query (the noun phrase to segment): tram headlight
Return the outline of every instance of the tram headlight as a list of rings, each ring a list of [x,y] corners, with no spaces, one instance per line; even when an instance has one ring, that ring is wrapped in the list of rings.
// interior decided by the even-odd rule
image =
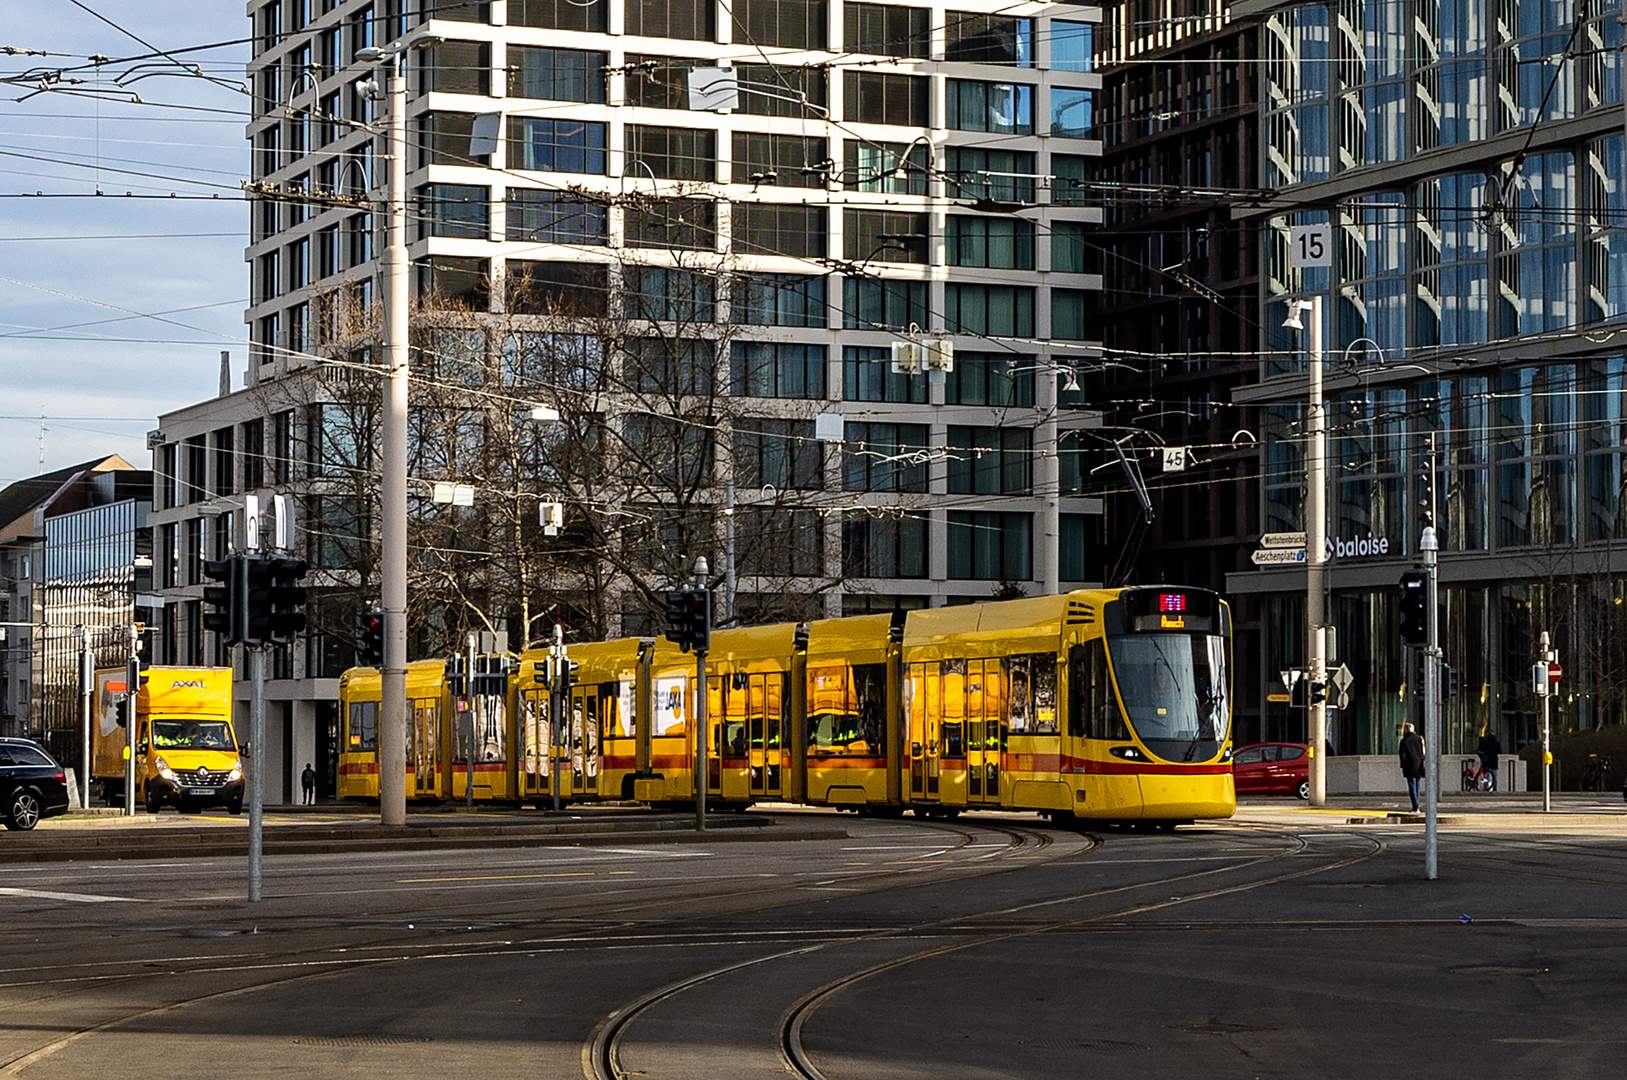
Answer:
[[[1147,761],[1147,756],[1135,746],[1117,746],[1110,748],[1109,753],[1120,758],[1133,761]]]

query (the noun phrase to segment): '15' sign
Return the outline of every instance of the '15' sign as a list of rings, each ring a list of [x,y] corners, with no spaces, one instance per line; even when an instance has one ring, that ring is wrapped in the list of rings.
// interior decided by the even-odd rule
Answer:
[[[1327,224],[1292,226],[1290,233],[1290,262],[1292,267],[1298,269],[1331,267],[1332,262],[1331,239],[1331,226]]]

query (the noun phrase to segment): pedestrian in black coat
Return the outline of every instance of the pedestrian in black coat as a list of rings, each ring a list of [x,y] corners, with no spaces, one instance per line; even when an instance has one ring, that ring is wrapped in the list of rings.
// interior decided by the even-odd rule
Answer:
[[[1425,747],[1422,739],[1410,722],[1404,725],[1399,751],[1400,768],[1406,780],[1412,811],[1418,812],[1420,783],[1426,775],[1425,760]]]

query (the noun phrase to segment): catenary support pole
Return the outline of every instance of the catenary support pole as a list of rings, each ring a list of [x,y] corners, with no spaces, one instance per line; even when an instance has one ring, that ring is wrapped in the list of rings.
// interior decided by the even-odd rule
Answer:
[[[474,681],[477,635],[472,632],[467,635],[466,668],[464,690],[466,729],[465,755],[466,759],[466,809],[473,809],[474,778],[476,755],[475,747],[476,727],[475,711],[477,698],[474,688]]]
[[[1438,633],[1437,540],[1433,526],[1426,526],[1422,532],[1420,546],[1426,578],[1426,646],[1423,653],[1424,669],[1424,733],[1426,772],[1425,781],[1425,876],[1434,881],[1438,876],[1438,824],[1441,726],[1440,675],[1440,653]]]
[[[95,687],[94,654],[92,649],[90,628],[80,626],[82,648],[80,662],[82,729],[83,738],[80,771],[80,792],[81,808],[89,808],[93,702]]]
[[[409,293],[405,203],[407,94],[402,54],[387,59],[387,153],[389,182],[385,191],[387,240],[380,263],[384,283],[386,388],[381,430],[381,557],[382,603],[385,618],[379,742],[379,788],[381,825],[405,825],[406,792],[405,788],[407,705],[406,699],[407,517],[407,445],[409,353]]]
[[[139,636],[137,626],[133,624],[129,627],[128,654],[126,669],[126,703],[127,713],[125,767],[125,816],[134,816],[136,812],[136,750],[139,735],[138,706],[140,682]]]
[[[1540,661],[1537,679],[1544,683],[1539,697],[1541,708],[1541,740],[1543,795],[1543,808],[1545,813],[1551,812],[1551,786],[1552,766],[1550,713],[1550,703],[1552,695],[1552,683],[1548,679],[1548,665],[1554,661],[1555,655],[1551,648],[1551,640],[1548,631],[1542,631],[1540,638]]]

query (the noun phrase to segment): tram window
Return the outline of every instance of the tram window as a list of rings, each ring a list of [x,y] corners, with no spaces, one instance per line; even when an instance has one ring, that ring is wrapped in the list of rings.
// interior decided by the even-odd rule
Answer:
[[[886,664],[870,664],[853,666],[852,671],[853,696],[857,705],[857,737],[868,744],[873,753],[883,745],[885,726],[885,711]]]
[[[961,722],[945,722],[943,726],[944,751],[942,756],[946,758],[964,758],[965,752]]]
[[[349,752],[377,752],[377,724],[378,702],[353,702],[350,707],[348,748]]]
[[[1056,702],[1056,660],[1049,654],[1037,653],[1008,657],[1003,660],[1007,681],[1008,724],[1011,732],[1026,734],[1058,734]]]
[[[724,744],[721,753],[726,756],[735,757],[744,756],[746,752],[745,733],[745,724],[742,720],[729,719],[722,724]]]
[[[1075,646],[1070,650],[1069,659],[1070,672],[1069,731],[1071,735],[1097,739],[1128,739],[1128,734],[1111,687],[1104,644],[1100,638],[1085,645]]]

